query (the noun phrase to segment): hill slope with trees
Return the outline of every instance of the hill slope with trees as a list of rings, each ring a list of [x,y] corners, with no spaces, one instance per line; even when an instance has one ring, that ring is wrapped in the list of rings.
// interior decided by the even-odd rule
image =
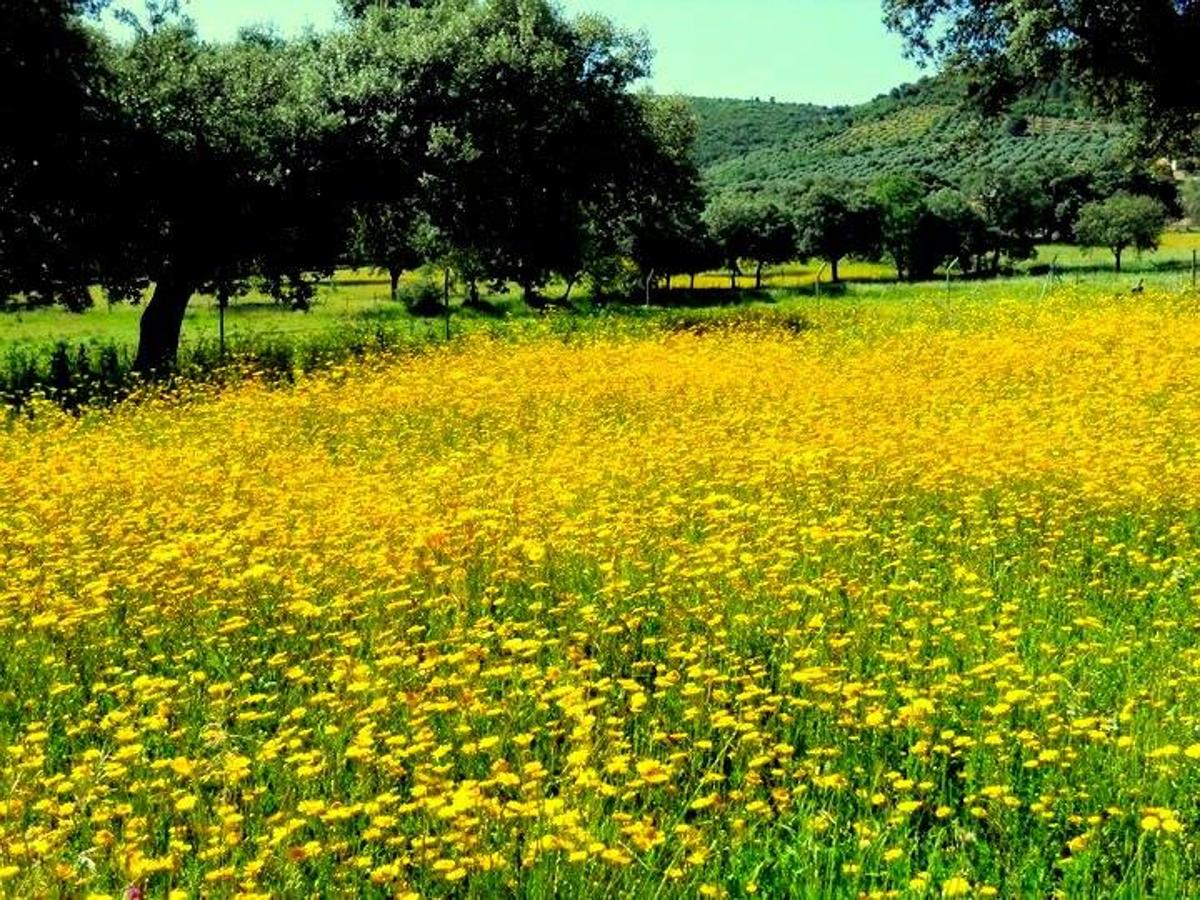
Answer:
[[[858,107],[825,107],[764,101],[691,99],[700,126],[695,154],[711,190],[779,193],[801,183],[827,179],[868,182],[890,174],[914,174],[936,181],[956,184],[979,173],[1054,170],[1062,172],[1119,165],[1125,153],[1127,131],[1122,125],[1099,118],[1061,82],[1051,84],[1016,101],[1004,116],[982,118],[971,110],[965,81],[944,76],[901,87]]]

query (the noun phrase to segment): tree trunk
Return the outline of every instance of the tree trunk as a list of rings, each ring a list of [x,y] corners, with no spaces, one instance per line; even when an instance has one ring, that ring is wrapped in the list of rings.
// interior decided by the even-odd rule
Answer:
[[[648,309],[651,306],[652,288],[655,277],[655,273],[653,269],[647,274],[645,281],[645,305]]]
[[[689,291],[695,291],[696,273],[690,273]]]
[[[482,305],[480,295],[477,278],[471,277],[468,281],[468,296],[465,305],[472,309],[482,309]]]
[[[757,265],[756,269],[755,290],[758,291],[762,289],[762,276],[764,264],[760,261]]]
[[[139,345],[134,364],[134,370],[145,376],[162,375],[173,369],[177,360],[182,326],[187,307],[194,290],[193,282],[168,273],[157,281],[153,295],[141,317]]]
[[[672,275],[668,274],[666,277],[666,290],[669,294],[672,287]]]
[[[563,305],[569,305],[571,294],[577,280],[577,276],[573,276],[567,280],[565,292],[561,301]]]
[[[833,258],[830,260],[831,264],[831,283],[836,284],[840,281],[839,272],[839,258]]]
[[[444,271],[443,295],[445,326],[445,337],[448,342],[451,337],[451,299],[450,295],[451,289],[451,270],[447,267]]]
[[[731,268],[730,272],[731,284],[731,289],[736,291],[738,286],[737,282],[737,278],[738,272],[736,268]]]
[[[1115,268],[1116,274],[1121,274],[1122,270],[1122,260],[1123,248],[1114,248],[1115,264]]]
[[[390,295],[392,301],[397,301],[399,294],[399,283],[401,275],[401,270],[397,268],[389,268],[390,286]]]

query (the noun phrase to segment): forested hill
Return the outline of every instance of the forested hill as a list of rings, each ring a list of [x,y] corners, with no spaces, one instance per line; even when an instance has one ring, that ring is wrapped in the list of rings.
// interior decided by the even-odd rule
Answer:
[[[894,172],[926,173],[956,184],[969,174],[990,170],[1052,169],[1063,171],[1096,167],[1120,154],[1123,132],[1121,125],[1097,119],[1062,83],[1017,102],[1006,116],[984,120],[967,109],[965,88],[954,80],[940,76],[902,87],[858,107],[823,107],[800,104],[696,98],[692,100],[700,126],[695,156],[714,190],[773,190],[822,177],[866,181]]]

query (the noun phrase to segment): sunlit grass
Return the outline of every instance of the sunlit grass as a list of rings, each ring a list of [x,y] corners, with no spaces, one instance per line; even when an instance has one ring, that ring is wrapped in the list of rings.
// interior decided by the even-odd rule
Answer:
[[[1123,264],[1128,272],[1151,272],[1163,268],[1190,268],[1193,251],[1200,251],[1200,233],[1169,231],[1163,234],[1159,249],[1139,254],[1129,252]],[[1103,248],[1083,248],[1072,245],[1048,245],[1040,247],[1035,262],[1046,265],[1053,262],[1067,270],[1078,269],[1112,269],[1114,262],[1111,252]]]
[[[342,270],[319,288],[312,309],[302,312],[286,310],[264,295],[253,293],[234,302],[227,314],[227,336],[232,343],[270,340],[301,341],[384,320],[390,326],[426,330],[426,324],[408,314],[403,304],[391,300],[387,275],[369,270]],[[1035,260],[1018,265],[1019,273],[1055,262],[1061,283],[1087,282],[1098,290],[1125,290],[1140,278],[1167,291],[1189,286],[1192,249],[1200,249],[1200,233],[1167,232],[1158,252],[1129,257],[1125,277],[1113,276],[1111,253],[1057,244],[1041,247]],[[0,354],[13,350],[46,354],[54,343],[136,346],[141,307],[124,304],[106,305],[98,291],[96,307],[80,315],[56,308],[0,312]],[[929,293],[930,285],[896,285],[894,269],[885,263],[842,260],[839,273],[849,293],[876,297],[882,288],[897,299],[910,299]],[[764,270],[763,290],[776,293],[775,302],[804,301],[801,295],[812,293],[819,274],[825,292],[830,290],[831,273],[828,266],[816,261],[769,267]],[[709,293],[722,302],[732,283],[728,272],[710,272],[696,276],[697,297],[687,294],[692,280],[686,274],[672,277],[672,293],[656,295],[656,303],[698,303]],[[217,340],[218,312],[214,297],[199,296],[191,302],[183,330],[184,345]],[[505,294],[488,296],[496,316],[521,317],[536,314],[525,307],[514,289]],[[1044,276],[1005,280],[999,290],[1018,294],[1043,293]],[[401,286],[411,291],[423,282],[441,281],[439,273],[407,273]],[[479,316],[461,308],[462,285],[455,292],[456,315],[468,323]],[[754,272],[747,267],[736,281],[740,290],[754,288]],[[986,290],[973,283],[950,286],[957,294]],[[561,297],[565,286],[554,282],[545,290],[549,297]],[[586,306],[589,298],[585,288],[576,288],[572,298]]]

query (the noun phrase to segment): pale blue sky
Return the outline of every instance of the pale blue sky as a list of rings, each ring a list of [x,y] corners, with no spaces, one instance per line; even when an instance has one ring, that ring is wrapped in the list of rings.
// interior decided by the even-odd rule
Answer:
[[[880,0],[558,0],[569,12],[598,11],[629,27],[646,29],[657,51],[654,85],[657,90],[708,96],[774,98],[827,104],[863,102],[921,74],[913,64],[903,59],[899,41],[881,26]],[[273,22],[286,34],[311,26],[324,30],[335,22],[335,0],[191,0],[188,9],[204,37],[222,39],[232,36],[242,24]]]

